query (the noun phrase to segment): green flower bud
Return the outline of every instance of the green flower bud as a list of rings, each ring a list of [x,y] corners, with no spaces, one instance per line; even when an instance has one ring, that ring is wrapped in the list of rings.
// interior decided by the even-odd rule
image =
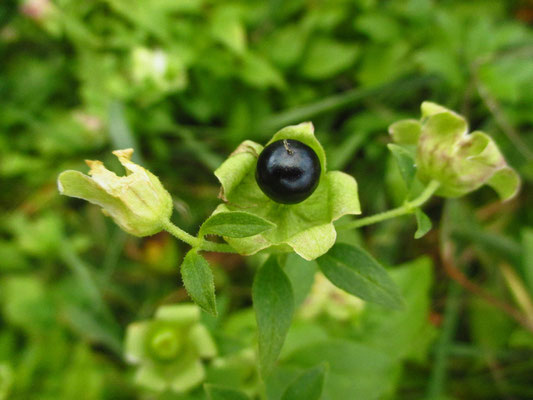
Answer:
[[[243,142],[215,172],[222,186],[220,197],[225,203],[220,205],[214,212],[231,211],[245,211],[256,215],[273,223],[277,226],[258,235],[242,238],[224,238],[228,243],[241,254],[250,255],[271,247],[280,252],[288,252],[293,250],[302,257],[308,260],[312,260],[327,252],[336,241],[336,232],[332,222],[343,216],[350,214],[360,214],[357,183],[354,178],[340,171],[327,171],[325,152],[315,136],[313,126],[310,122],[284,128],[275,134],[267,145],[282,140],[296,140],[308,146],[318,157],[321,172],[318,185],[312,194],[304,200],[296,204],[282,204],[274,201],[263,192],[256,181],[256,169],[258,157],[264,148],[260,144],[250,141]]]
[[[210,359],[216,356],[217,352],[213,341],[208,331],[200,322],[200,310],[197,306],[190,304],[162,306],[157,311],[154,319],[130,324],[127,329],[125,343],[125,356],[127,361],[138,366],[135,376],[135,380],[137,384],[153,391],[161,391],[170,390],[176,392],[186,392],[199,385],[205,378],[205,370],[201,359]]]
[[[133,149],[113,151],[126,170],[126,176],[118,176],[105,168],[101,161],[86,161],[90,168],[89,176],[73,170],[64,171],[58,177],[58,189],[61,194],[86,200],[103,208],[103,213],[109,216],[125,231],[136,236],[149,236],[162,230],[162,224],[170,218],[172,211],[172,199],[157,177],[147,170],[131,161]]]
[[[513,197],[518,191],[520,184],[520,178],[513,169],[509,167],[493,139],[483,132],[477,131],[468,134],[468,126],[466,120],[456,113],[437,104],[425,102],[422,105],[422,117],[420,121],[414,120],[406,120],[397,122],[388,128],[395,142],[404,145],[417,145],[416,154],[417,176],[422,182],[427,184],[431,181],[438,181],[440,186],[436,194],[445,197],[460,197],[486,184],[496,190],[503,201]]]

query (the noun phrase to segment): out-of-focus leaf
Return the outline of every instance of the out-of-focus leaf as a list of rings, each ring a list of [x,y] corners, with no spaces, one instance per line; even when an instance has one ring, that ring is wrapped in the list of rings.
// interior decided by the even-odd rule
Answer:
[[[245,400],[250,399],[245,394],[237,390],[209,384],[206,384],[204,387],[209,399],[210,400]]]
[[[320,365],[304,372],[295,380],[290,384],[282,396],[282,400],[319,400],[322,394],[326,371],[326,367],[324,365]]]
[[[286,261],[284,270],[290,281],[292,286],[294,297],[294,302],[296,307],[302,304],[312,287],[315,274],[318,268],[314,261],[308,261],[295,254],[289,254]]]
[[[290,282],[277,261],[275,256],[271,256],[256,273],[252,291],[253,302],[256,316],[258,331],[259,355],[260,366],[262,375],[266,377],[270,374],[274,366],[279,355],[292,319],[294,304],[292,289]]]
[[[429,258],[423,257],[399,266],[390,272],[391,277],[398,286],[405,300],[405,306],[403,310],[397,311],[390,311],[368,303],[364,310],[362,319],[359,323],[361,328],[357,337],[360,342],[381,350],[392,358],[399,359],[407,358],[411,359],[422,360],[426,358],[431,342],[435,338],[436,328],[429,323],[429,316],[431,309],[431,289],[433,285],[433,265]]]
[[[240,73],[243,80],[254,87],[261,88],[265,88],[272,87],[281,89],[286,85],[283,77],[275,67],[270,64],[268,60],[259,55],[251,53],[247,53],[244,57],[242,69]]]
[[[301,73],[306,77],[313,79],[322,79],[329,78],[349,68],[355,61],[360,51],[359,47],[353,43],[343,43],[327,37],[320,37],[311,39],[308,51],[305,55],[302,63],[300,67]]]
[[[329,368],[324,388],[324,398],[337,399],[344,399],[351,398],[355,394],[362,399],[369,400],[375,400],[385,397],[385,393],[390,393],[394,383],[395,376],[393,364],[391,358],[385,353],[370,347],[354,342],[343,340],[329,340],[308,346],[292,354],[278,371],[272,376],[272,380],[285,373],[285,367],[305,369],[312,368],[319,364],[327,363]]]
[[[225,5],[215,8],[211,17],[210,26],[211,32],[214,38],[221,43],[226,46],[232,51],[238,54],[243,54],[246,49],[246,33],[244,27],[241,22],[238,9],[226,4]]]

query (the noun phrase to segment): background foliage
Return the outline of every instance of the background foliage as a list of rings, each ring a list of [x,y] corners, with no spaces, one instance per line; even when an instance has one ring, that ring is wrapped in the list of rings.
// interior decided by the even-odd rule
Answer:
[[[188,300],[176,269],[187,249],[163,233],[143,240],[126,235],[93,206],[58,196],[55,181],[59,171],[70,168],[86,171],[81,159],[102,159],[117,168],[108,150],[135,146],[137,160],[158,175],[176,200],[175,220],[193,234],[217,204],[218,185],[212,171],[245,138],[264,143],[282,126],[312,120],[328,155],[328,168],[343,170],[357,177],[364,215],[395,207],[406,193],[400,174],[387,149],[387,125],[401,118],[418,117],[420,101],[430,99],[462,112],[473,126],[490,133],[525,181],[519,198],[500,204],[492,190],[484,188],[460,201],[433,201],[426,209],[437,228],[418,242],[412,239],[417,223],[410,217],[343,234],[340,241],[362,244],[389,268],[407,302],[405,311],[389,311],[371,304],[339,302],[326,286],[300,279],[302,268],[317,268],[291,256],[285,268],[293,284],[298,315],[289,332],[280,363],[268,382],[268,399],[280,399],[288,385],[305,369],[326,368],[323,399],[447,398],[452,399],[524,399],[533,397],[533,333],[533,218],[531,185],[533,178],[533,5],[532,1],[478,0],[329,0],[253,1],[169,0],[21,1],[3,0],[0,9],[0,399],[58,399],[205,398],[201,388],[184,395],[151,395],[134,386],[122,351],[125,328],[131,322],[152,317],[158,305]],[[210,263],[215,265],[219,318],[202,317],[216,339],[220,359],[209,364],[207,382],[253,392],[259,387],[252,351],[255,341],[250,287],[259,259],[208,253]],[[319,386],[316,369],[301,377]]]

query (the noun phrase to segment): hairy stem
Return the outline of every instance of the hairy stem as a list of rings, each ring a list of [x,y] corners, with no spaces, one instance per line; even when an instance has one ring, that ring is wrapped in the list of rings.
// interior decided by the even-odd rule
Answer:
[[[237,253],[232,247],[227,244],[211,242],[207,241],[202,238],[198,238],[189,234],[168,220],[163,223],[163,229],[178,239],[188,244],[192,247],[198,248],[200,250],[208,251],[212,252],[233,253]]]
[[[403,204],[403,205],[397,208],[353,221],[348,223],[338,225],[338,229],[350,229],[357,228],[377,223],[389,219],[412,213],[419,207],[428,201],[440,186],[439,181],[431,181],[422,193],[416,198]]]

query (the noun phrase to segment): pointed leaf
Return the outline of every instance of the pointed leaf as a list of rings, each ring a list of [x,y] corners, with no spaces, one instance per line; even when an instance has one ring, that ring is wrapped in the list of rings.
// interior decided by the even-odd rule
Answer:
[[[398,309],[403,306],[403,300],[397,287],[391,279],[384,268],[369,254],[361,248],[346,244],[338,243],[326,254],[317,259],[320,268],[324,274],[333,284],[349,293],[357,296],[364,300],[372,302],[388,307]]]
[[[420,209],[416,209],[415,214],[416,219],[418,228],[414,235],[415,239],[418,239],[422,237],[431,230],[432,226],[432,223],[428,216]]]
[[[253,285],[252,294],[258,329],[259,357],[261,373],[265,377],[269,375],[272,370],[279,355],[292,319],[294,304],[292,288],[289,280],[286,275],[280,267],[274,255],[269,258],[256,274]]]
[[[320,365],[306,371],[294,380],[288,387],[284,393],[281,400],[319,400],[322,394],[326,369],[325,365]]]
[[[239,238],[250,237],[275,227],[275,224],[251,213],[235,211],[237,212],[221,212],[213,215],[206,220],[200,229],[200,235],[212,234],[234,238]]]
[[[403,179],[408,189],[410,188],[416,172],[415,160],[412,154],[406,149],[400,146],[393,144],[388,144],[389,149],[393,155],[398,166]]]
[[[215,290],[213,276],[212,272],[208,263],[194,248],[187,253],[184,259],[181,269],[182,278],[185,287],[192,300],[205,311],[215,316],[217,315],[215,296]]]

